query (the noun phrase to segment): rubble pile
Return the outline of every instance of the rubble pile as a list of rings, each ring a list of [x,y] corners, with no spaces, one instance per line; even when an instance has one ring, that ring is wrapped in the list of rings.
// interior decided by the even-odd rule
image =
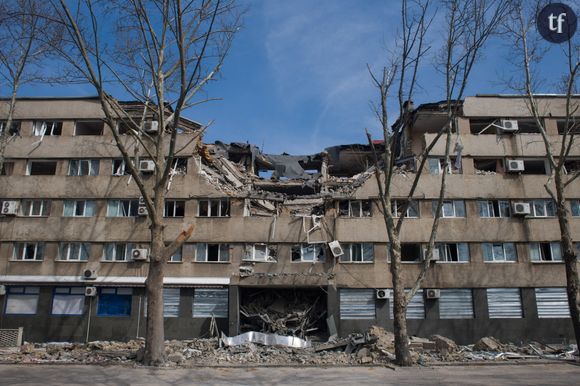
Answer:
[[[297,348],[249,343],[227,347],[220,338],[166,341],[167,366],[226,366],[249,365],[375,365],[390,366],[394,359],[394,334],[374,325],[365,333],[355,333],[343,338],[332,337],[326,342],[314,344],[306,348]],[[503,343],[492,337],[484,337],[474,345],[461,346],[446,337],[435,335],[427,338],[410,337],[411,354],[415,363],[422,365],[431,365],[444,362],[501,361],[511,360],[546,359],[573,360],[578,353],[575,345],[551,345],[535,342],[521,346]],[[144,340],[140,339],[127,342],[116,342],[98,341],[85,344],[73,343],[44,343],[40,344],[26,343],[20,347],[0,348],[0,363],[57,363],[116,364],[135,365],[143,359]]]

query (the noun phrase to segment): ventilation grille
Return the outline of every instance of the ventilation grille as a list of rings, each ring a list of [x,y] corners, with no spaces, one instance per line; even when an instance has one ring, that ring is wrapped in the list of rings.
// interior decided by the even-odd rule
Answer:
[[[0,329],[0,347],[16,347],[21,346],[22,342],[23,328],[21,327],[17,329]]]

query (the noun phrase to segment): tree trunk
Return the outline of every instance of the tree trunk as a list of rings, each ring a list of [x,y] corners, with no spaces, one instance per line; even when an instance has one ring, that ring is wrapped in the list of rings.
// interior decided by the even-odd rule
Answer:
[[[555,174],[556,197],[557,199],[557,213],[561,236],[561,246],[563,250],[563,257],[565,264],[567,283],[567,293],[571,319],[577,344],[580,348],[580,303],[579,290],[580,286],[578,274],[578,266],[571,235],[568,214],[564,192],[564,182],[562,178],[562,169],[558,169]]]
[[[391,269],[393,289],[393,305],[394,327],[396,363],[401,366],[412,366],[412,359],[410,354],[407,329],[406,311],[407,305],[404,288],[401,278],[401,250],[399,239],[390,241],[393,243],[393,255],[391,258]]]
[[[161,366],[165,361],[163,303],[163,279],[164,275],[163,270],[164,266],[163,253],[164,246],[163,237],[163,226],[158,224],[156,225],[151,225],[151,250],[148,274],[146,282],[147,304],[147,310],[148,314],[146,326],[146,342],[144,360],[144,364],[150,366]]]

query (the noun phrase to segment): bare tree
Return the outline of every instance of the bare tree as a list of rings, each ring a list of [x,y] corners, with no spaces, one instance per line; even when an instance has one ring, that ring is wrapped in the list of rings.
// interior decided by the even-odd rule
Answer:
[[[172,239],[164,233],[164,204],[174,164],[174,158],[182,149],[178,149],[176,140],[183,111],[206,100],[200,96],[203,89],[219,72],[239,24],[239,16],[233,0],[170,0],[150,1],[140,0],[92,2],[88,0],[79,2],[71,7],[63,0],[52,3],[65,30],[68,44],[56,53],[73,68],[68,75],[77,77],[93,86],[99,97],[106,124],[110,129],[127,168],[139,190],[148,211],[151,246],[146,284],[147,308],[146,342],[144,364],[157,366],[164,362],[163,277],[166,262],[193,233],[193,224]],[[139,102],[142,109],[142,119],[127,111],[122,103],[112,97],[116,86]],[[152,176],[146,177],[140,173],[135,163],[141,156],[154,161],[155,170]],[[119,120],[123,121],[136,150],[131,154],[130,142],[119,131],[117,125]],[[158,122],[158,130],[154,132],[144,130],[146,116]],[[106,22],[101,22],[106,14]]]
[[[58,24],[51,22],[49,16],[51,8],[41,1],[37,0],[13,0],[0,3],[0,83],[9,95],[9,102],[7,106],[7,111],[3,111],[0,124],[0,171],[3,167],[5,151],[10,139],[17,134],[17,128],[13,128],[17,97],[20,88],[23,84],[47,79],[47,75],[41,72],[42,61],[47,59],[50,46],[59,46],[62,31]],[[39,35],[43,35],[42,40]]]
[[[580,66],[578,55],[580,48],[577,40],[571,39],[562,44],[561,50],[566,60],[565,70],[560,74],[561,81],[559,85],[565,108],[560,136],[556,138],[548,133],[544,118],[550,116],[549,108],[536,94],[543,81],[534,67],[541,62],[545,45],[534,35],[535,19],[532,15],[538,14],[539,9],[527,7],[522,3],[518,2],[512,11],[512,23],[505,25],[513,39],[518,59],[517,67],[521,74],[508,82],[511,87],[524,96],[530,114],[533,118],[541,136],[552,173],[544,186],[546,191],[555,202],[558,221],[561,236],[560,240],[566,272],[568,305],[576,341],[580,348],[580,285],[577,260],[570,227],[570,212],[567,206],[568,188],[580,175],[580,170],[566,170],[566,164],[570,159],[570,154],[575,145],[576,134],[580,132],[579,112],[580,102],[577,93],[576,79]],[[549,73],[550,81],[559,74]]]
[[[402,34],[399,38],[400,44],[392,56],[389,66],[383,68],[381,76],[377,77],[371,72],[371,78],[379,93],[379,104],[375,110],[383,132],[385,150],[380,161],[374,150],[377,169],[375,175],[379,190],[379,197],[389,241],[390,267],[393,289],[393,307],[396,362],[401,366],[411,366],[412,360],[409,349],[406,314],[407,307],[412,298],[421,287],[433,263],[433,256],[446,189],[447,171],[451,164],[452,133],[457,132],[456,118],[461,114],[461,102],[469,77],[485,43],[494,33],[508,5],[500,1],[470,0],[451,0],[443,2],[447,22],[445,42],[438,57],[438,67],[445,78],[445,99],[446,121],[429,144],[426,145],[421,154],[415,155],[418,162],[412,183],[398,213],[392,213],[393,181],[397,172],[397,162],[401,156],[401,140],[405,130],[411,125],[412,111],[410,106],[420,72],[420,65],[430,47],[426,43],[426,37],[433,20],[429,1],[409,3],[403,0],[401,11]],[[407,209],[412,202],[431,151],[443,136],[445,141],[445,157],[436,208],[428,242],[420,271],[409,291],[405,291],[402,276],[401,253],[401,231]],[[395,83],[399,117],[393,127],[389,125],[389,104],[392,97],[392,89]],[[462,145],[457,141],[454,150],[460,154]],[[367,132],[369,143],[375,150],[371,137]]]

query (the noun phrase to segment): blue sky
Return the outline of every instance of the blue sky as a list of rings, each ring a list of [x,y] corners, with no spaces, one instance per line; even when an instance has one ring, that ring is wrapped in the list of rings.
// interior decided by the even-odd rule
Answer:
[[[219,139],[226,142],[248,142],[261,146],[266,153],[308,154],[321,151],[325,147],[340,144],[365,142],[364,129],[368,128],[378,136],[377,123],[368,103],[376,97],[366,67],[367,63],[378,69],[388,58],[387,50],[392,47],[399,19],[400,1],[370,0],[359,1],[355,0],[242,0],[241,5],[249,7],[243,22],[243,27],[237,35],[219,80],[211,84],[207,90],[208,96],[223,99],[204,104],[189,110],[186,116],[202,123],[215,122],[206,135],[207,143]],[[510,92],[500,79],[509,74],[508,59],[511,53],[510,46],[499,39],[492,41],[474,72],[466,94]],[[421,88],[415,96],[415,104],[437,101],[444,98],[441,75],[434,70],[434,59],[428,58],[424,63],[420,80]],[[69,95],[89,95],[94,93],[89,87],[78,86],[57,88],[38,85],[27,85],[22,91],[22,95],[30,96]],[[540,71],[547,72],[561,64],[562,56],[559,46],[553,46],[546,54]],[[435,21],[429,40],[436,49],[442,38],[443,18],[440,14]],[[549,80],[542,92],[554,92],[553,83]]]

